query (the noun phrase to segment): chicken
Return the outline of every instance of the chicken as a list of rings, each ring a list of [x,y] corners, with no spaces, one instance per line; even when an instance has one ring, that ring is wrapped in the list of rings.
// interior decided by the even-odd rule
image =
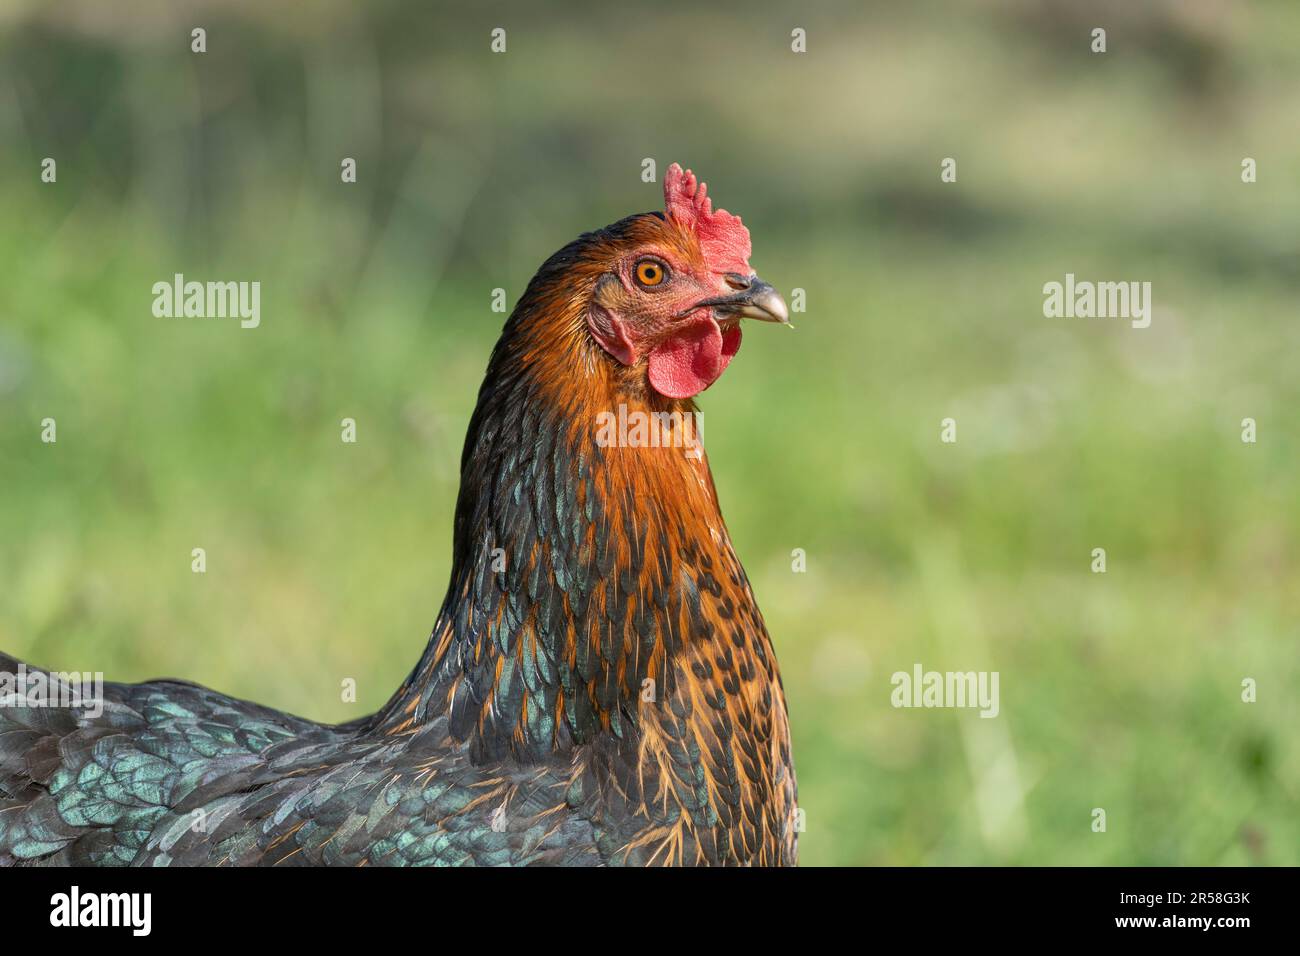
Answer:
[[[528,284],[492,354],[464,445],[449,588],[424,654],[385,707],[368,717],[340,726],[318,724],[177,680],[105,685],[98,706],[21,706],[35,681],[59,690],[60,679],[0,654],[0,863],[15,865],[795,864],[797,847],[796,793],[784,696],[771,641],[722,518],[707,458],[693,435],[696,395],[716,381],[740,347],[742,318],[787,322],[785,302],[749,269],[750,235],[738,218],[712,207],[703,184],[674,164],[664,179],[666,212],[635,215],[576,239],[551,257]]]

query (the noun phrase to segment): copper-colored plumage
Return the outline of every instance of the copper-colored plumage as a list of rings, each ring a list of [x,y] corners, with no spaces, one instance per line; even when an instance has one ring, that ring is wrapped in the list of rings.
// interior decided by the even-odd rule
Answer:
[[[416,694],[426,712],[451,711],[453,732],[461,732],[480,760],[543,760],[562,754],[599,788],[591,812],[620,820],[624,856],[651,862],[793,863],[795,791],[783,694],[769,637],[721,516],[706,455],[691,458],[679,448],[598,448],[595,423],[601,411],[694,413],[693,401],[665,399],[646,386],[644,372],[609,361],[585,333],[585,301],[610,262],[632,247],[669,245],[685,259],[701,255],[695,237],[672,220],[646,214],[590,236],[556,256],[529,286],[493,357],[467,444],[457,520],[456,566],[449,604],[485,572],[495,548],[521,570],[486,574],[491,623],[476,628],[473,617],[453,639],[456,624],[446,610],[430,652],[389,708],[396,713]],[[516,692],[501,685],[508,658],[512,681],[540,652],[557,668],[553,680]],[[543,519],[566,495],[576,519],[569,528]],[[472,724],[456,721],[458,698],[471,698],[482,685]],[[551,720],[538,727],[528,720],[533,706],[549,704]],[[546,435],[515,430],[533,419]],[[547,597],[562,607],[543,619]],[[550,460],[539,460],[538,448],[549,440]],[[529,506],[513,507],[517,486]],[[512,485],[514,475],[541,480]],[[502,623],[518,630],[502,640]]]

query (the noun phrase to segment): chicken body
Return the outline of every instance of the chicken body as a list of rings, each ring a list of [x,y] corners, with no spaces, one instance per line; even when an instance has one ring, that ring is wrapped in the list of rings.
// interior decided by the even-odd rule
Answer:
[[[686,228],[659,214],[644,214],[584,236],[552,257],[531,282],[496,345],[467,435],[455,524],[451,582],[428,646],[406,682],[380,712],[347,725],[325,726],[174,680],[106,686],[101,716],[73,708],[24,708],[0,699],[0,865],[792,864],[796,861],[795,788],[785,704],[771,642],[720,514],[707,458],[676,447],[606,447],[595,439],[600,411],[691,414],[692,400],[665,398],[646,386],[645,368],[609,360],[587,333],[590,303],[611,263],[642,244],[699,257],[700,245]],[[0,654],[0,674],[17,672],[19,662]]]

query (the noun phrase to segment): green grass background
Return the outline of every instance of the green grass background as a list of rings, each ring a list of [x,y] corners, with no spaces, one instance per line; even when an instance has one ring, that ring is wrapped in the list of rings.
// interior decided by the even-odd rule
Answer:
[[[0,648],[38,664],[129,681],[176,675],[321,720],[346,720],[381,705],[418,656],[445,589],[459,450],[482,370],[504,317],[488,309],[494,286],[514,301],[541,260],[581,231],[660,204],[659,186],[640,182],[641,158],[692,165],[753,232],[755,269],[780,289],[808,292],[796,329],[750,328],[741,355],[701,403],[724,512],[774,637],[788,694],[809,864],[1295,864],[1300,862],[1300,707],[1300,315],[1298,311],[1300,8],[1288,3],[1045,4],[1007,0],[976,4],[637,6],[314,5],[311,13],[252,4],[8,3],[0,32]],[[936,670],[999,670],[1002,715],[890,707],[890,674],[919,662]],[[195,279],[260,280],[263,324],[153,318],[151,285],[178,272]],[[1154,283],[1154,324],[1043,318],[1041,287],[1064,276]],[[1088,53],[1091,27],[1108,28],[1108,53]],[[509,52],[489,55],[488,32],[505,26]],[[358,159],[359,183],[339,183],[341,157]],[[208,53],[189,53],[191,27],[208,29]],[[339,442],[340,418],[358,420],[358,444]],[[940,159],[958,159],[958,183],[939,182]],[[58,159],[58,184],[39,183],[44,156]],[[957,444],[939,443],[940,419],[958,420]],[[1089,573],[1092,548],[1107,548],[1108,573]],[[788,50],[793,27],[808,30],[808,54]],[[190,573],[191,548],[207,549],[207,574]],[[58,420],[58,444],[39,442],[44,417]],[[1259,161],[1259,182],[1240,182],[1244,156]],[[1239,440],[1245,416],[1258,420],[1258,443]],[[358,703],[339,699],[344,677],[358,680]],[[793,548],[807,550],[807,574],[791,573]],[[1239,699],[1245,677],[1258,681],[1257,703]],[[1107,833],[1091,832],[1094,807],[1107,810]]]

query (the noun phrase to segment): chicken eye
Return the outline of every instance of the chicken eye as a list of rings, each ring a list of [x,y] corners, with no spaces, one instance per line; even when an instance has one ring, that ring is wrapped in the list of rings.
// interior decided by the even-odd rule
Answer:
[[[637,263],[635,270],[636,279],[639,284],[646,287],[652,287],[660,284],[665,280],[666,270],[662,264],[654,260],[646,259]]]

